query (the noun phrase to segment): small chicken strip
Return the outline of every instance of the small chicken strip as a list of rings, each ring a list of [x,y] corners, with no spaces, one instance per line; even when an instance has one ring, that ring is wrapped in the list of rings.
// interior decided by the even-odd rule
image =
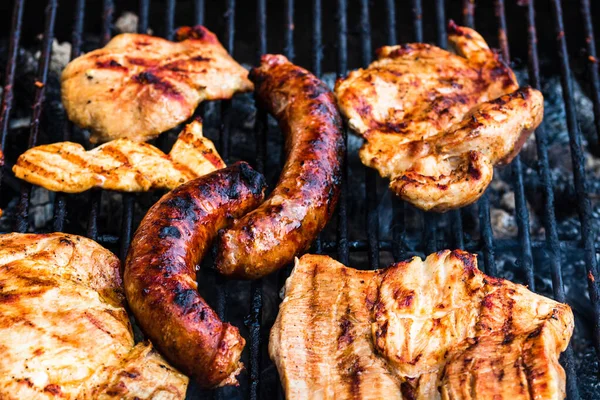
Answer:
[[[129,399],[184,400],[189,379],[169,365],[148,342],[134,344],[134,339],[127,313],[117,257],[97,243],[83,237],[59,233],[47,234],[12,234],[0,235],[0,398],[4,400],[31,399]]]
[[[543,118],[543,95],[533,88],[519,88],[515,75],[494,51],[490,50],[483,38],[473,29],[456,26],[452,21],[449,26],[449,42],[457,55],[428,44],[418,43],[384,47],[378,50],[378,59],[367,68],[354,71],[336,83],[335,91],[341,111],[348,120],[349,126],[367,140],[359,152],[361,160],[365,165],[377,169],[382,177],[391,178],[391,190],[403,199],[422,209],[441,212],[467,205],[477,200],[491,181],[494,165],[510,162]]]
[[[270,335],[269,352],[277,367],[287,399],[416,399],[420,400],[469,399],[496,400],[563,399],[565,395],[565,374],[558,360],[560,353],[565,350],[572,335],[574,320],[570,307],[529,291],[526,287],[505,280],[487,276],[478,270],[476,256],[460,250],[445,250],[432,254],[424,260],[417,257],[377,271],[362,271],[348,268],[326,256],[306,255],[299,259],[285,286],[285,296]]]
[[[28,150],[20,156],[13,167],[13,171],[17,177],[50,190],[71,193],[79,193],[95,187],[111,190],[129,192],[138,192],[156,189],[172,189],[188,181],[225,167],[225,163],[218,154],[212,142],[202,135],[202,122],[193,121],[181,132],[170,153],[166,155],[151,144],[135,142],[128,139],[118,139],[107,143],[88,151],[77,143],[65,142],[39,146]]]
[[[91,143],[103,142],[119,138],[126,138],[136,141],[147,141],[185,121],[191,116],[199,103],[205,100],[228,99],[238,92],[245,92],[253,90],[253,85],[248,79],[248,72],[230,56],[214,34],[202,26],[180,28],[177,32],[177,42],[142,34],[122,34],[115,37],[104,47],[81,56],[67,65],[62,74],[62,99],[69,119],[79,126],[92,130]]]

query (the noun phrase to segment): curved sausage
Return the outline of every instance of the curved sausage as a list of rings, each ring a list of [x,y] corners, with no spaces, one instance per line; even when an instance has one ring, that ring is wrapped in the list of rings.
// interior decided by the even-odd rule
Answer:
[[[277,186],[267,200],[258,208],[235,222],[233,226],[220,234],[217,267],[220,272],[228,276],[253,279],[266,275],[291,262],[294,257],[307,249],[330,218],[338,199],[341,180],[341,170],[344,148],[341,121],[333,95],[326,85],[309,72],[289,62],[285,57],[278,55],[264,55],[261,61],[261,65],[251,71],[250,78],[255,84],[256,96],[261,106],[274,115],[286,137],[287,159]]]
[[[124,277],[124,285],[129,305],[142,329],[166,358],[181,371],[197,380],[205,388],[237,383],[236,376],[243,366],[239,360],[245,341],[240,335],[238,329],[220,320],[215,312],[197,292],[196,274],[197,266],[207,251],[218,230],[224,227],[232,217],[240,216],[259,205],[264,198],[265,178],[245,163],[237,163],[231,167],[219,170],[184,184],[163,196],[146,214],[133,238],[126,262]]]

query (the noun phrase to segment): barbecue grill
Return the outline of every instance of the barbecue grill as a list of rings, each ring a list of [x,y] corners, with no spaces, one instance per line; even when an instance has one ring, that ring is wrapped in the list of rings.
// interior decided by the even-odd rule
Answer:
[[[600,214],[592,200],[599,194],[597,180],[586,178],[586,167],[598,151],[598,136],[583,136],[578,119],[578,78],[592,105],[595,135],[600,135],[600,86],[592,14],[600,8],[588,0],[569,1],[568,18],[563,18],[561,0],[482,1],[420,0],[399,3],[392,0],[347,0],[302,2],[257,0],[253,2],[156,1],[142,0],[137,4],[75,0],[59,6],[58,0],[47,0],[40,53],[30,98],[19,98],[18,88],[26,39],[41,11],[37,1],[12,0],[12,20],[3,58],[6,62],[0,116],[1,141],[7,161],[0,179],[0,203],[5,212],[0,231],[64,231],[88,236],[113,250],[124,260],[134,230],[147,209],[157,198],[157,194],[117,194],[95,190],[83,195],[56,194],[50,204],[54,218],[42,227],[32,223],[32,185],[16,180],[9,169],[21,152],[44,141],[83,140],[86,135],[67,121],[58,99],[58,81],[50,69],[54,37],[71,42],[71,58],[108,42],[115,31],[114,20],[125,7],[138,14],[138,32],[152,31],[171,40],[178,25],[207,24],[237,61],[257,65],[261,53],[281,53],[329,81],[371,61],[374,49],[382,45],[424,40],[445,48],[447,18],[452,17],[459,23],[479,29],[492,46],[497,47],[507,62],[515,53],[523,59],[514,61],[522,83],[547,90],[544,66],[558,77],[568,136],[562,148],[570,175],[564,191],[557,191],[551,149],[552,126],[543,122],[529,146],[532,162],[517,157],[497,175],[514,195],[513,235],[495,235],[493,213],[497,188],[492,185],[475,206],[441,215],[421,212],[393,197],[375,171],[364,167],[357,161],[355,137],[345,135],[349,149],[338,211],[310,251],[329,254],[344,264],[360,268],[379,268],[392,262],[446,248],[462,248],[480,254],[480,268],[487,274],[509,278],[573,306],[578,320],[574,338],[561,360],[566,372],[568,399],[600,398],[599,358],[600,352],[600,280],[595,227],[600,225]],[[240,387],[206,391],[190,386],[188,398],[283,398],[276,371],[267,354],[268,332],[277,312],[278,292],[291,268],[255,282],[227,282],[210,269],[211,260],[207,260],[199,278],[202,292],[222,318],[240,327],[248,343],[243,358],[247,372],[240,376]],[[230,100],[203,104],[196,113],[204,118],[206,134],[213,140],[227,163],[242,158],[266,174],[273,188],[281,165],[281,137],[275,124],[261,109],[255,110],[251,94]],[[20,104],[32,99],[27,143],[9,132],[19,130],[10,124]],[[158,146],[167,150],[178,130],[159,137]],[[567,230],[564,204],[577,206]],[[538,55],[538,38],[545,51],[545,60]],[[541,222],[536,229],[532,216],[538,215]],[[587,287],[588,294],[576,293],[579,287]],[[73,30],[65,38],[64,25]],[[26,10],[38,15],[29,19]],[[4,25],[9,25],[7,12]]]

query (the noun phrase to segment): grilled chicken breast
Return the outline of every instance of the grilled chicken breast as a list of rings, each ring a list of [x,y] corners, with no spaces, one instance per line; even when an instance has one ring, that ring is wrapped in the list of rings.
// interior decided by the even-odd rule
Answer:
[[[384,47],[378,50],[378,59],[367,68],[354,71],[336,83],[335,91],[340,109],[348,120],[349,126],[366,140],[359,153],[363,164],[378,170],[382,177],[391,178],[391,190],[405,200],[422,209],[442,212],[467,205],[478,199],[492,179],[493,165],[510,162],[520,149],[528,136],[541,122],[543,115],[543,95],[533,88],[519,88],[515,75],[494,51],[490,50],[483,38],[475,30],[457,26],[451,21],[448,40],[456,55],[429,44],[417,43]]]
[[[378,271],[362,271],[348,268],[326,256],[306,255],[299,259],[285,287],[285,297],[270,335],[269,352],[278,369],[287,398],[336,399],[535,399],[562,399],[565,395],[565,374],[558,361],[559,354],[566,349],[573,330],[573,314],[568,306],[533,293],[523,286],[485,275],[477,269],[476,256],[460,250],[446,250],[430,255],[425,261],[415,258]]]
[[[125,137],[135,141],[146,141],[188,119],[201,101],[230,98],[237,92],[245,92],[254,89],[248,78],[248,72],[231,57],[219,42],[215,35],[202,26],[180,28],[177,32],[177,43],[160,38],[141,34],[122,34],[115,37],[104,47],[81,56],[67,65],[62,74],[62,100],[70,120],[82,127],[92,130],[91,142],[96,143]]]
[[[189,379],[169,366],[148,342],[134,345],[133,336],[125,308],[118,259],[111,253],[93,241],[78,236],[57,234],[0,234],[0,399],[50,399],[55,398],[100,399],[184,399]]]
[[[173,189],[183,183],[224,167],[225,163],[218,154],[212,142],[202,136],[202,122],[194,121],[183,129],[168,156],[150,144],[137,142],[127,139],[117,139],[87,151],[78,143],[64,142],[39,146],[28,150],[20,156],[13,167],[13,171],[17,177],[50,190],[71,193],[78,193],[97,187],[109,190],[132,192],[148,191],[154,189]]]

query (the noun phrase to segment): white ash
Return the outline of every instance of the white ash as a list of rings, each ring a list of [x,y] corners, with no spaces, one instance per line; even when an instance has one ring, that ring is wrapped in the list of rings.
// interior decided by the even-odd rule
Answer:
[[[32,217],[32,225],[36,230],[43,227],[52,220],[53,216],[54,193],[37,186],[33,186],[31,195],[30,206],[30,214]]]
[[[114,24],[115,28],[118,33],[136,33],[137,31],[139,18],[136,14],[128,11],[121,14]]]
[[[9,129],[20,129],[25,128],[29,126],[31,122],[31,118],[32,117],[28,116],[26,117],[18,118],[14,118],[10,119]]]
[[[68,42],[59,43],[56,39],[53,39],[52,46],[50,65],[50,70],[58,75],[60,75],[62,71],[69,62],[71,54],[71,44]],[[34,56],[36,61],[40,59],[41,55],[41,51],[37,51]]]

